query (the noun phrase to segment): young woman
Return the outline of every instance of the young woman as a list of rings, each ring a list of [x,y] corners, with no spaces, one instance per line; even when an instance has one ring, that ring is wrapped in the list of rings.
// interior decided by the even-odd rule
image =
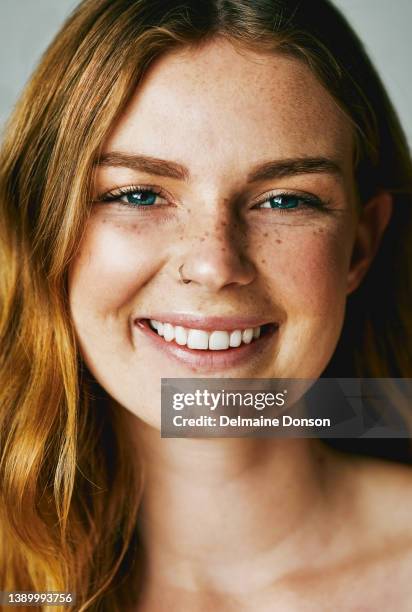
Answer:
[[[223,0],[87,0],[78,7],[49,48],[18,105],[6,133],[0,165],[2,289],[1,340],[1,590],[6,591],[75,591],[74,610],[140,611],[410,610],[412,476],[408,466],[336,451],[315,439],[168,439],[160,437],[160,381],[161,377],[314,378],[325,376],[409,377],[411,373],[411,164],[403,133],[381,84],[356,37],[338,12],[327,2]]]

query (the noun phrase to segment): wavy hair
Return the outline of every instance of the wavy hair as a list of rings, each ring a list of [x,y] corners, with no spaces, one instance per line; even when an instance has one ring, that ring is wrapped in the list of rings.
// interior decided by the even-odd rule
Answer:
[[[104,139],[153,60],[173,49],[201,45],[219,36],[255,51],[293,55],[309,66],[351,120],[356,142],[355,168],[361,204],[381,189],[394,194],[394,212],[375,261],[359,289],[349,299],[343,334],[326,372],[345,376],[406,377],[411,373],[412,335],[410,308],[412,289],[412,168],[406,140],[387,95],[359,40],[337,10],[324,0],[84,0],[71,15],[45,53],[17,105],[5,133],[0,160],[0,296],[0,573],[2,590],[76,591],[78,601],[70,609],[122,611],[138,599],[142,557],[137,528],[143,478],[129,459],[133,449],[119,410],[115,410],[106,394],[89,375],[79,353],[68,307],[67,271],[87,221],[93,167]]]

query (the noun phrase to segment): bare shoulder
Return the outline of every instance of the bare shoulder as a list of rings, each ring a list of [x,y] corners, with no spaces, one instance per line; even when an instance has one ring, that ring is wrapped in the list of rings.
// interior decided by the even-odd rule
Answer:
[[[349,460],[349,469],[353,484],[355,512],[358,519],[358,533],[363,533],[363,543],[365,547],[371,554],[370,560],[376,559],[382,568],[386,567],[390,573],[396,570],[399,579],[408,574],[408,587],[412,573],[412,466],[374,458],[354,456]]]
[[[344,510],[339,519],[346,525],[343,531],[344,539],[339,541],[339,553],[336,557],[341,560],[335,564],[336,589],[343,588],[342,609],[367,610],[381,609],[382,602],[386,602],[384,609],[410,610],[412,595],[412,466],[378,459],[353,455],[338,454],[337,458],[346,473],[341,494],[342,506]]]
[[[403,533],[407,532],[412,535],[412,466],[380,459],[355,456],[351,459],[352,467],[352,472],[356,474],[356,480],[359,503],[363,505],[369,517],[378,523],[376,524],[392,526],[394,531],[402,530]]]

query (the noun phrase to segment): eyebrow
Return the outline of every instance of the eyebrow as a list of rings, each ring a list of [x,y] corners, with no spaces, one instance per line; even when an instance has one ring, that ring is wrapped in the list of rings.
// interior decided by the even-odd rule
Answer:
[[[322,157],[298,157],[264,162],[256,166],[249,173],[246,179],[247,183],[251,183],[278,178],[310,173],[324,173],[342,176],[342,171],[338,163],[333,159]],[[190,173],[187,167],[179,163],[143,155],[125,153],[113,151],[101,155],[94,164],[98,166],[124,167],[137,171],[145,172],[149,174],[187,181],[190,177]]]
[[[119,152],[110,152],[104,154],[97,159],[96,166],[125,167],[137,171],[145,172],[150,174],[188,181],[190,175],[188,169],[182,165],[178,163],[161,159],[135,154],[127,154]]]
[[[271,179],[310,173],[325,173],[335,175],[341,177],[343,173],[338,163],[332,159],[321,157],[304,157],[297,158],[269,161],[255,167],[248,175],[247,182],[250,183]]]

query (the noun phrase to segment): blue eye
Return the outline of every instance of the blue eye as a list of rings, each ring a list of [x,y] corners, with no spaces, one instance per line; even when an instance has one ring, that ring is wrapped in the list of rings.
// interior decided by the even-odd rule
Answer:
[[[157,198],[157,194],[150,190],[135,190],[124,194],[124,195],[119,198],[120,201],[123,201],[130,205],[139,206],[150,206],[154,204]]]
[[[295,209],[312,207],[313,208],[322,208],[322,202],[317,198],[305,195],[291,194],[280,194],[276,195],[270,196],[257,207],[264,208],[277,209],[281,211]]]
[[[140,208],[153,206],[160,197],[160,193],[151,188],[141,188],[130,186],[132,187],[122,188],[104,195],[99,198],[101,202],[117,202],[133,208]]]
[[[294,196],[277,196],[269,199],[269,201],[271,208],[296,208],[299,204],[300,201],[298,197]]]

